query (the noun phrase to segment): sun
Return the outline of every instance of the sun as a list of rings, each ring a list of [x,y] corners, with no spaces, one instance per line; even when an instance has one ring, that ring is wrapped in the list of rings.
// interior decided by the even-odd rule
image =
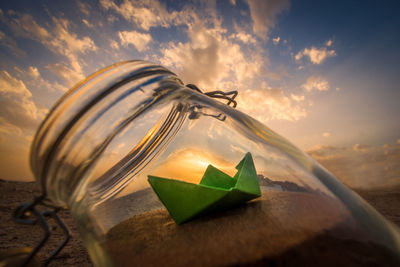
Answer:
[[[192,148],[186,148],[181,150],[173,152],[153,173],[153,175],[162,177],[166,177],[170,178],[189,182],[194,183],[199,183],[205,171],[209,165],[211,165],[224,171],[229,175],[234,175],[235,171],[235,164],[219,158],[210,153],[198,149]]]

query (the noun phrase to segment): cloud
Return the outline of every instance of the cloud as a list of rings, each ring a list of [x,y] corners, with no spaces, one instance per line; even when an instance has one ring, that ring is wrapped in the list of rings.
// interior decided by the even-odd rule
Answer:
[[[324,145],[318,144],[320,145],[316,145],[308,150],[307,153],[314,157],[315,158],[333,158],[337,155],[342,153],[349,149],[342,147],[338,147],[326,145]]]
[[[79,72],[78,72],[73,69],[69,68],[63,64],[59,63],[54,63],[56,64],[49,64],[47,67],[52,73],[56,74],[56,75],[64,80],[68,87],[70,87],[74,85],[85,78],[86,77]]]
[[[310,48],[306,48],[303,50],[298,52],[295,56],[296,61],[300,61],[303,57],[308,57],[310,61],[314,64],[320,64],[324,62],[328,57],[332,57],[336,55],[336,52],[333,50],[329,50],[325,47],[317,48],[313,46]],[[330,43],[326,43],[330,45],[331,45],[331,41]]]
[[[281,120],[296,121],[306,117],[307,114],[305,109],[300,106],[295,104],[290,98],[285,95],[281,88],[264,88],[256,90],[247,90],[238,95],[238,108],[244,111],[250,115],[263,122],[274,119]]]
[[[0,72],[0,158],[2,159],[0,163],[0,169],[1,173],[5,179],[18,180],[34,180],[29,169],[28,157],[29,153],[29,145],[31,142],[34,131],[47,112],[47,110],[36,105],[33,99],[31,91],[27,88],[27,84],[34,83],[41,88],[45,87],[43,79],[37,67],[31,66],[25,71],[15,68],[17,78],[4,70]],[[26,83],[19,79],[20,75],[29,82]]]
[[[22,135],[22,131],[21,128],[18,127],[13,124],[12,124],[2,117],[0,117],[0,133],[8,135],[15,135],[20,136]],[[6,137],[2,136],[4,139],[5,141],[5,138]]]
[[[16,95],[21,96],[24,98],[29,98],[32,96],[31,92],[27,89],[25,85],[22,81],[18,80],[11,76],[8,72],[3,70],[4,71],[0,71],[0,93],[4,94],[5,95]]]
[[[333,42],[332,40],[328,40],[326,43],[327,48],[328,47],[332,46]]]
[[[5,34],[4,32],[0,31],[0,44],[10,50],[14,55],[21,56],[26,56],[26,55],[25,51],[24,51],[19,48],[18,47],[16,41],[10,37]]]
[[[255,83],[258,78],[266,77],[268,74],[265,69],[267,59],[260,52],[258,45],[253,36],[239,27],[235,27],[235,34],[229,34],[227,29],[221,27],[221,22],[215,18],[209,19],[199,18],[197,13],[192,16],[191,22],[187,24],[188,28],[187,32],[189,37],[187,42],[171,42],[165,45],[161,49],[160,63],[170,68],[179,75],[185,83],[194,83],[206,91],[218,89],[223,90],[239,89],[238,108],[264,122],[274,119],[296,121],[306,116],[306,111],[289,96],[286,96],[280,88],[268,88],[264,86],[260,89],[252,89],[251,84]],[[301,95],[296,99],[301,101]]]
[[[30,66],[28,70],[28,74],[32,77],[35,78],[39,78],[41,76],[39,71],[38,68],[31,66]]]
[[[8,12],[8,18],[1,14],[2,21],[5,22],[16,36],[20,36],[38,41],[54,53],[64,56],[68,59],[71,66],[77,73],[82,73],[82,64],[79,56],[90,51],[96,51],[97,47],[92,39],[87,36],[81,38],[75,33],[70,31],[70,26],[71,22],[65,19],[61,18],[52,17],[52,29],[46,29],[38,24],[30,14],[21,14],[12,10]]]
[[[274,27],[276,22],[276,18],[278,14],[285,10],[287,10],[290,6],[290,0],[249,0],[248,2],[250,10],[250,14],[253,22],[253,32],[261,38],[265,40],[270,29]]]
[[[356,144],[351,147],[339,147],[318,145],[307,151],[309,154],[323,165],[339,179],[352,188],[369,188],[400,185],[400,167],[400,144],[392,144],[378,147]],[[361,149],[363,153],[359,153]]]
[[[277,37],[272,39],[273,42],[276,46],[280,41],[280,37],[279,36]]]
[[[126,47],[130,44],[132,45],[140,52],[147,49],[148,48],[148,44],[152,41],[152,38],[150,34],[137,32],[138,31],[122,31],[117,33],[121,41],[121,45],[125,47]]]
[[[2,118],[2,124],[5,128],[6,122],[21,128],[31,128],[36,127],[37,123],[44,115],[43,110],[39,109],[33,101],[31,92],[26,87],[22,81],[15,78],[6,71],[0,71],[0,118]],[[10,128],[8,125],[6,128]]]
[[[305,96],[303,95],[296,95],[292,93],[290,96],[291,98],[292,99],[297,102],[300,102],[305,100]]]
[[[39,41],[44,40],[50,38],[50,34],[45,28],[41,26],[35,21],[31,15],[27,14],[20,14],[12,10],[8,10],[8,18],[2,15],[1,16],[2,21],[9,25],[9,26],[15,35],[24,37],[32,39]]]
[[[51,49],[56,50],[60,54],[66,56],[69,60],[72,67],[76,72],[82,73],[82,68],[79,62],[78,54],[83,54],[89,51],[96,51],[97,47],[91,38],[86,36],[82,38],[78,38],[77,34],[69,31],[70,22],[66,19],[58,18],[53,17],[53,21],[55,25],[53,32],[55,33],[55,37],[50,40],[45,42]]]
[[[179,42],[171,42],[165,45],[161,49],[162,56],[159,59],[162,64],[175,70],[178,75],[187,83],[194,83],[208,90],[223,89],[228,81],[238,87],[246,80],[249,82],[257,75],[261,72],[264,62],[262,57],[258,54],[258,50],[254,47],[247,55],[242,51],[242,46],[235,42],[228,36],[226,29],[220,27],[220,22],[216,19],[210,19],[198,18],[196,14],[192,14],[193,18],[193,22],[188,24],[188,32],[189,41],[185,43]]]
[[[256,43],[256,39],[250,34],[243,31],[240,31],[236,33],[231,35],[230,38],[232,38],[240,41],[244,43],[245,44],[254,44]]]
[[[28,87],[32,89],[42,90],[44,89],[50,92],[56,91],[60,91],[64,92],[66,90],[65,86],[62,85],[57,82],[52,83],[42,77],[40,72],[38,68],[33,66],[31,66],[26,70],[22,70],[18,67],[14,67],[14,69],[17,73],[16,78],[17,78],[24,82],[25,86]],[[47,110],[43,112],[47,114]]]
[[[111,40],[110,43],[110,47],[116,50],[120,49],[119,48],[119,46],[118,42],[114,41],[116,40]]]
[[[78,8],[84,15],[88,16],[90,15],[90,11],[89,11],[91,8],[89,4],[85,2],[79,1],[77,1]]]
[[[165,5],[157,1],[145,0],[147,1],[132,1],[126,0],[122,1],[120,5],[117,4],[111,0],[100,0],[100,3],[103,8],[107,10],[113,10],[127,20],[135,23],[140,29],[147,31],[153,27],[159,27],[159,26],[168,28],[172,24],[174,25],[181,24],[181,19],[185,16],[185,12],[180,12],[174,11],[170,13],[166,9]]]
[[[313,90],[322,91],[326,91],[330,89],[329,83],[320,76],[312,76],[307,79],[307,82],[300,86],[308,92],[310,92]]]
[[[84,24],[89,28],[94,28],[94,25],[89,22],[88,20],[84,19],[82,19],[82,23]]]

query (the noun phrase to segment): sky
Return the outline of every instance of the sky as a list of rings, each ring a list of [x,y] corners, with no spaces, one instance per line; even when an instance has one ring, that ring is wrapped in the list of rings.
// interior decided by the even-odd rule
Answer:
[[[165,66],[175,72],[186,83],[194,83],[204,91],[223,90],[239,90],[238,109],[259,120],[310,154],[351,187],[372,187],[400,184],[400,90],[399,86],[400,54],[400,20],[398,14],[399,4],[395,1],[309,1],[291,0],[169,1],[101,0],[39,1],[1,1],[0,9],[0,179],[33,181],[28,162],[29,147],[38,126],[54,103],[72,86],[95,71],[117,62],[132,59],[143,59]]]

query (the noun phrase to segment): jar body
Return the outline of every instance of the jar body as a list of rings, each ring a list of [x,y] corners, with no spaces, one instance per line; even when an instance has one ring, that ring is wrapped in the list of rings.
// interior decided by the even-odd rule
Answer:
[[[289,264],[292,255],[301,255],[299,265],[324,265],[333,260],[332,255],[343,255],[340,260],[345,264],[363,263],[358,257],[368,256],[378,263],[396,263],[399,257],[400,237],[398,229],[311,158],[267,127],[243,113],[225,104],[186,87],[170,73],[162,71],[156,74],[140,75],[147,63],[137,62],[142,69],[135,74],[135,81],[143,79],[133,85],[128,83],[118,87],[121,92],[130,92],[105,97],[107,103],[93,117],[82,115],[75,131],[68,130],[60,140],[65,143],[59,150],[66,151],[58,158],[64,160],[77,149],[74,159],[87,157],[83,147],[98,143],[90,140],[100,136],[103,128],[111,127],[118,130],[105,134],[107,141],[100,144],[91,160],[57,162],[57,180],[51,184],[59,186],[63,181],[74,186],[57,187],[61,190],[53,198],[64,202],[70,208],[83,236],[95,266],[161,265],[165,263],[176,266],[198,265]],[[210,164],[233,177],[236,171],[236,167],[246,153],[251,153],[261,189],[261,197],[232,209],[225,209],[200,217],[181,225],[175,223],[148,183],[148,176],[153,175],[198,184]],[[134,103],[131,109],[120,110],[122,103]],[[126,69],[126,64],[112,69],[116,74]],[[44,123],[45,133],[51,132],[52,125]],[[62,107],[71,100],[62,100],[57,106]],[[108,74],[103,72],[95,76],[103,79]],[[36,151],[45,142],[36,141]],[[45,140],[44,135],[39,133],[36,139]],[[55,155],[47,156],[47,164],[57,153],[51,152]],[[54,117],[57,108],[48,117]],[[53,146],[60,143],[48,141]],[[80,146],[81,139],[86,140]],[[76,92],[82,89],[78,86]],[[60,131],[55,136],[61,136]]]

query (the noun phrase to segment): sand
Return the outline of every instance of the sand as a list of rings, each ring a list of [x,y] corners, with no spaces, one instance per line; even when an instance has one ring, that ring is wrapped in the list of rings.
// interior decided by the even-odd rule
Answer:
[[[33,247],[42,237],[43,230],[38,226],[16,224],[12,219],[12,214],[15,208],[22,202],[30,202],[34,195],[39,195],[40,190],[35,183],[15,182],[11,182],[0,180],[0,255],[7,252],[11,249],[25,247]],[[72,236],[70,241],[49,266],[57,267],[62,266],[93,266],[91,262],[75,225],[68,210],[59,211],[59,215],[68,227]],[[64,238],[62,232],[57,230],[49,239],[49,243],[41,252],[41,259],[48,255]]]
[[[345,259],[353,259],[358,263],[354,266],[383,266],[389,264],[396,266],[392,261],[392,255],[382,247],[369,243],[353,241],[336,237],[343,236],[343,228],[348,222],[328,230],[317,233],[312,232],[306,241],[301,234],[286,233],[294,236],[289,239],[281,238],[287,242],[297,243],[289,249],[267,257],[258,256],[245,262],[242,254],[247,250],[255,251],[256,256],[259,250],[248,247],[249,240],[268,240],[262,230],[282,222],[274,219],[268,223],[249,220],[242,225],[232,225],[231,229],[240,228],[233,239],[238,245],[235,250],[228,251],[233,259],[240,258],[236,265],[243,264],[257,266],[351,266]],[[30,201],[34,194],[39,194],[39,190],[34,183],[15,182],[7,182],[0,179],[0,254],[7,251],[11,248],[16,248],[35,245],[42,233],[40,228],[28,225],[17,225],[11,219],[11,213],[19,203]],[[186,244],[190,244],[188,253],[192,253],[211,244],[212,248],[216,248],[223,251],[228,248],[223,242],[219,242],[214,236],[221,236],[220,231],[226,231],[224,224],[212,232],[195,235],[196,231],[192,231],[192,235],[182,236],[186,231],[190,231],[191,224],[193,228],[201,229],[201,224],[206,225],[211,223],[211,218],[206,217],[198,219],[189,224],[182,225],[182,230],[173,224],[165,212],[159,211],[154,211],[142,217],[143,230],[132,233],[146,240],[153,237],[145,234],[146,224],[151,223],[152,229],[169,229],[169,233],[184,237]],[[85,248],[68,211],[63,211],[59,214],[71,231],[72,237],[69,243],[49,266],[92,266]],[[357,191],[363,197],[387,218],[400,225],[400,188],[388,188],[386,189]],[[229,225],[233,222],[227,218],[240,215],[244,206],[214,217],[213,220]],[[159,236],[152,241],[148,240],[151,245],[159,250],[152,249],[152,255],[160,259],[157,255],[164,255],[169,247],[163,247],[166,243],[165,238],[163,243],[157,245],[156,240],[160,240]],[[62,238],[62,234],[52,235],[52,241],[41,254],[42,257],[46,256]],[[201,238],[202,235],[210,237],[210,242],[204,246],[196,238]],[[128,219],[122,223],[128,225],[134,221]],[[293,219],[288,216],[286,220],[294,225]],[[322,216],[320,220],[330,226],[328,222]],[[121,241],[129,245],[129,241],[125,238]],[[279,243],[277,250],[285,245]],[[275,238],[272,232],[268,238]],[[132,257],[127,249],[127,257]],[[167,265],[167,257],[162,264]],[[191,264],[199,257],[195,256]],[[346,255],[346,257],[338,257],[338,255]],[[109,235],[115,234],[115,229]],[[319,261],[325,260],[324,265]],[[115,247],[117,243],[109,245]],[[376,252],[371,255],[371,250]],[[275,207],[271,207],[272,212]]]
[[[139,266],[221,266],[240,265],[303,266],[335,266],[339,263],[344,266],[393,266],[400,263],[394,255],[383,247],[369,242],[368,236],[349,216],[346,210],[338,200],[324,196],[302,192],[274,192],[263,193],[263,197],[238,208],[200,218],[179,226],[175,224],[165,210],[152,211],[124,221],[110,230],[107,235],[105,245],[117,266],[131,266],[133,261]]]

